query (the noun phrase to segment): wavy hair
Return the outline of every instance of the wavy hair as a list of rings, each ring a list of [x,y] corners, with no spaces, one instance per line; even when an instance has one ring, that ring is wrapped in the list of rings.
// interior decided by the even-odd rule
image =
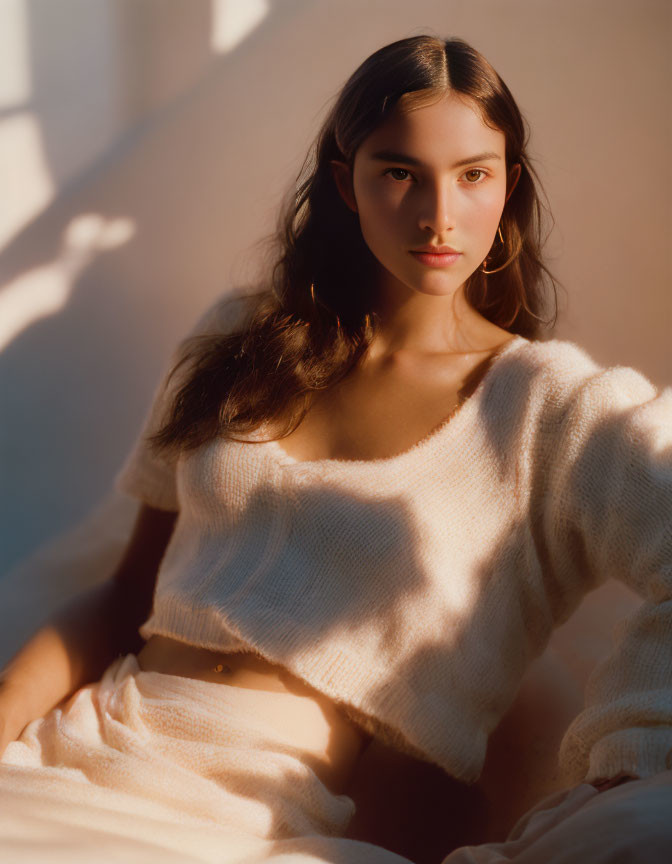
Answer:
[[[504,133],[507,172],[515,162],[521,165],[519,180],[504,207],[501,221],[504,243],[497,236],[487,259],[489,276],[478,269],[465,281],[465,300],[492,323],[530,339],[543,339],[542,326],[554,326],[558,307],[551,322],[542,318],[548,287],[556,293],[556,280],[541,259],[544,213],[551,215],[539,197],[540,183],[527,155],[528,127],[505,83],[484,57],[462,39],[420,35],[398,40],[377,50],[360,65],[342,87],[306,157],[294,185],[282,201],[275,232],[262,239],[270,265],[253,302],[252,315],[238,332],[195,337],[184,341],[181,356],[174,369],[189,363],[187,379],[175,394],[166,423],[148,440],[155,451],[190,449],[217,437],[239,440],[269,420],[279,423],[277,439],[290,434],[304,417],[316,392],[335,385],[359,363],[376,333],[377,323],[372,293],[377,262],[363,239],[357,215],[347,207],[335,185],[330,160],[344,161],[352,168],[358,147],[395,110],[414,110],[452,91],[473,100],[486,124]]]

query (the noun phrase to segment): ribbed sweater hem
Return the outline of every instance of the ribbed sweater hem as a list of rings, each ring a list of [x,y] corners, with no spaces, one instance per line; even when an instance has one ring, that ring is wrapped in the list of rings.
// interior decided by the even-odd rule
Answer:
[[[411,740],[392,718],[402,716],[417,717],[418,706],[392,688],[388,697],[373,705],[368,701],[387,670],[363,666],[359,659],[333,646],[316,643],[314,632],[302,629],[295,621],[286,620],[285,626],[279,623],[276,610],[266,610],[258,613],[259,626],[274,634],[272,649],[265,647],[260,639],[246,639],[245,635],[229,623],[220,610],[200,610],[183,603],[177,598],[164,595],[140,630],[141,636],[161,635],[211,650],[242,650],[241,645],[274,663],[280,663],[292,673],[345,709],[351,719],[384,743],[401,750],[412,757],[438,765],[451,776],[467,784],[475,783],[481,775],[488,735],[484,734],[481,758],[473,759],[473,742],[478,736],[478,718],[460,718],[466,728],[472,729],[472,759],[462,759],[453,751],[439,751],[430,743],[446,739],[435,727],[425,727],[429,734],[421,740]],[[449,725],[454,722],[451,716],[459,712],[455,705],[446,705],[445,723]],[[234,642],[227,642],[227,633],[232,635]],[[310,645],[310,650],[302,649],[301,645]]]

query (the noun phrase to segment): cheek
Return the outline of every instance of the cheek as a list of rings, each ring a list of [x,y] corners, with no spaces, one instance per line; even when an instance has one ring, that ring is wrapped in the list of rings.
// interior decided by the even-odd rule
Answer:
[[[361,177],[356,180],[355,186],[360,226],[364,240],[376,257],[389,260],[390,253],[400,245],[407,244],[410,235],[414,241],[419,236],[420,228],[419,213],[423,208],[417,197],[405,193],[404,189],[392,184]],[[505,184],[494,183],[485,188],[477,190],[458,189],[452,201],[455,235],[465,247],[465,252],[477,258],[486,254],[494,241],[505,202]]]
[[[473,228],[479,228],[482,233],[487,234],[496,231],[503,209],[505,196],[503,191],[499,190],[494,190],[491,192],[484,192],[474,196],[475,200],[472,206],[466,209],[465,213],[465,217]]]
[[[490,250],[496,238],[499,225],[504,206],[505,194],[494,193],[487,195],[479,196],[479,200],[472,206],[464,210],[461,227],[456,223],[457,230],[467,245],[469,253],[476,259],[485,257]]]
[[[357,197],[360,228],[365,241],[374,254],[385,256],[387,248],[398,244],[399,235],[403,233],[404,219],[404,211],[402,197],[397,190],[385,188],[384,184],[371,188],[363,184]]]
[[[399,212],[401,204],[401,196],[398,190],[391,189],[389,184],[377,182],[368,182],[364,181],[356,192],[360,217],[365,221],[373,226],[376,221],[385,222],[393,220]]]

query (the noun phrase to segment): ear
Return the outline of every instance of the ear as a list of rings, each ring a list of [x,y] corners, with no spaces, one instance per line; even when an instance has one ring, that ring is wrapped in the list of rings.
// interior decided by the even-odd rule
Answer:
[[[508,202],[509,198],[514,190],[517,184],[520,177],[521,171],[521,167],[520,163],[515,163],[511,168],[509,173],[508,180],[508,184],[509,188],[506,196],[505,203]]]
[[[354,191],[350,166],[346,163],[338,160],[330,160],[330,164],[332,169],[332,174],[339,193],[346,204],[353,212],[358,212]]]

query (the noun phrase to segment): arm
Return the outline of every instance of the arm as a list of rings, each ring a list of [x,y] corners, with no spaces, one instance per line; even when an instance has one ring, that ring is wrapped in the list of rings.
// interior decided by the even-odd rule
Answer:
[[[141,505],[129,543],[120,563],[108,580],[82,593],[54,614],[12,658],[0,675],[0,757],[9,742],[15,739],[29,722],[45,714],[85,684],[99,679],[106,668],[120,654],[137,651],[143,645],[137,630],[149,614],[159,564],[171,535],[177,514]]]
[[[672,473],[672,387],[658,393],[645,376],[627,367],[614,367],[590,375],[573,396],[554,439],[548,460],[542,509],[550,580],[568,595],[591,590],[609,577],[620,579],[643,599],[641,605],[615,628],[613,653],[593,670],[586,688],[584,709],[569,726],[560,745],[559,760],[563,775],[569,783],[588,782],[602,790],[630,778],[645,778],[672,767]]]
[[[86,683],[98,680],[111,661],[120,653],[137,651],[142,645],[137,629],[146,619],[150,610],[158,567],[172,532],[179,505],[176,472],[176,458],[154,453],[147,445],[147,436],[157,430],[187,369],[174,376],[169,375],[183,348],[183,339],[173,350],[157,385],[139,434],[114,484],[118,491],[139,499],[142,503],[128,548],[121,562],[109,580],[83,593],[45,623],[12,659],[0,676],[0,755],[8,742],[17,736],[28,722],[40,717]],[[238,297],[223,295],[206,309],[187,336],[228,332],[242,323],[249,309],[245,294]]]

